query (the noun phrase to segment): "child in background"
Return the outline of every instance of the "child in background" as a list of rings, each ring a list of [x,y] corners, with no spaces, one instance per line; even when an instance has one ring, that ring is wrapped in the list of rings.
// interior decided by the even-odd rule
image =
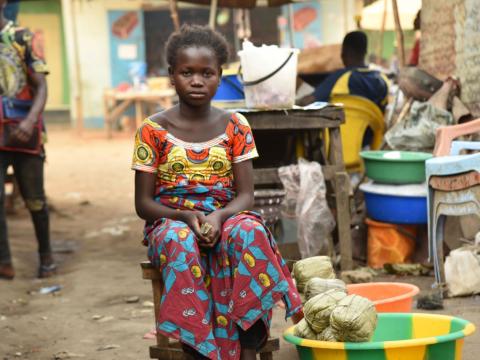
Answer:
[[[137,214],[146,221],[145,240],[150,261],[162,271],[164,286],[157,331],[181,341],[185,352],[193,359],[256,359],[256,351],[267,341],[273,306],[279,301],[284,301],[287,318],[301,310],[301,300],[275,242],[259,215],[249,211],[253,205],[253,174],[252,159],[258,156],[249,122],[240,114],[232,114],[210,105],[220,83],[223,65],[228,58],[228,45],[222,35],[206,27],[196,26],[183,26],[180,31],[171,35],[166,45],[167,58],[171,83],[175,88],[179,98],[179,104],[167,110],[148,117],[137,131],[132,167],[135,171],[135,203]]]

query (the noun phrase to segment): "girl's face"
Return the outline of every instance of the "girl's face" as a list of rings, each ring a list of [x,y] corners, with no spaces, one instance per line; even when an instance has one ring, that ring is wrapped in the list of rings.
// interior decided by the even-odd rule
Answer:
[[[180,100],[192,106],[201,106],[209,103],[217,91],[221,76],[221,68],[218,63],[216,55],[212,49],[205,47],[193,47],[183,48],[178,50],[175,65],[169,69],[171,83],[175,88]]]

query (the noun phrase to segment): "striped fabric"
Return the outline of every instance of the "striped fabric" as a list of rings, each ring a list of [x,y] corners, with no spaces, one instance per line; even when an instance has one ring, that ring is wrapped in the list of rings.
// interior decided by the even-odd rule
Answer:
[[[465,336],[471,335],[475,331],[475,327],[472,323],[459,318],[441,315],[401,313],[380,313],[378,320],[378,325],[373,338],[371,342],[353,343],[327,342],[303,339],[293,335],[293,327],[289,328],[283,335],[286,340],[296,345],[300,360],[458,360],[462,359],[462,352]]]

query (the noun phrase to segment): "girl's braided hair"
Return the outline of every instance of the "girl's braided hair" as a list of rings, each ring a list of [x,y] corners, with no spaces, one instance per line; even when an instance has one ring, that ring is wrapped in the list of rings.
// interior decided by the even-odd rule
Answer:
[[[176,58],[179,50],[182,49],[192,47],[205,47],[210,49],[215,53],[219,66],[221,66],[227,62],[229,53],[228,52],[228,44],[224,36],[206,26],[184,24],[179,31],[172,33],[168,39],[165,47],[168,66],[174,67],[176,63]]]

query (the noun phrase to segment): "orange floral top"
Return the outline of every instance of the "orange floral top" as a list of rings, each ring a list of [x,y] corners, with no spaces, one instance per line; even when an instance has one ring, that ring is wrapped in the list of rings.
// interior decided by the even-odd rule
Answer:
[[[258,157],[257,151],[250,126],[246,118],[238,112],[231,116],[224,133],[208,141],[198,143],[186,142],[175,137],[160,125],[150,119],[145,120],[141,127],[137,131],[135,139],[135,147],[133,156],[132,169],[157,174],[156,189],[155,193],[160,201],[169,204],[180,201],[183,207],[208,211],[212,211],[223,206],[233,198],[235,187],[232,164]],[[196,201],[200,195],[213,197],[211,204],[201,204]],[[174,207],[179,207],[176,203]]]

